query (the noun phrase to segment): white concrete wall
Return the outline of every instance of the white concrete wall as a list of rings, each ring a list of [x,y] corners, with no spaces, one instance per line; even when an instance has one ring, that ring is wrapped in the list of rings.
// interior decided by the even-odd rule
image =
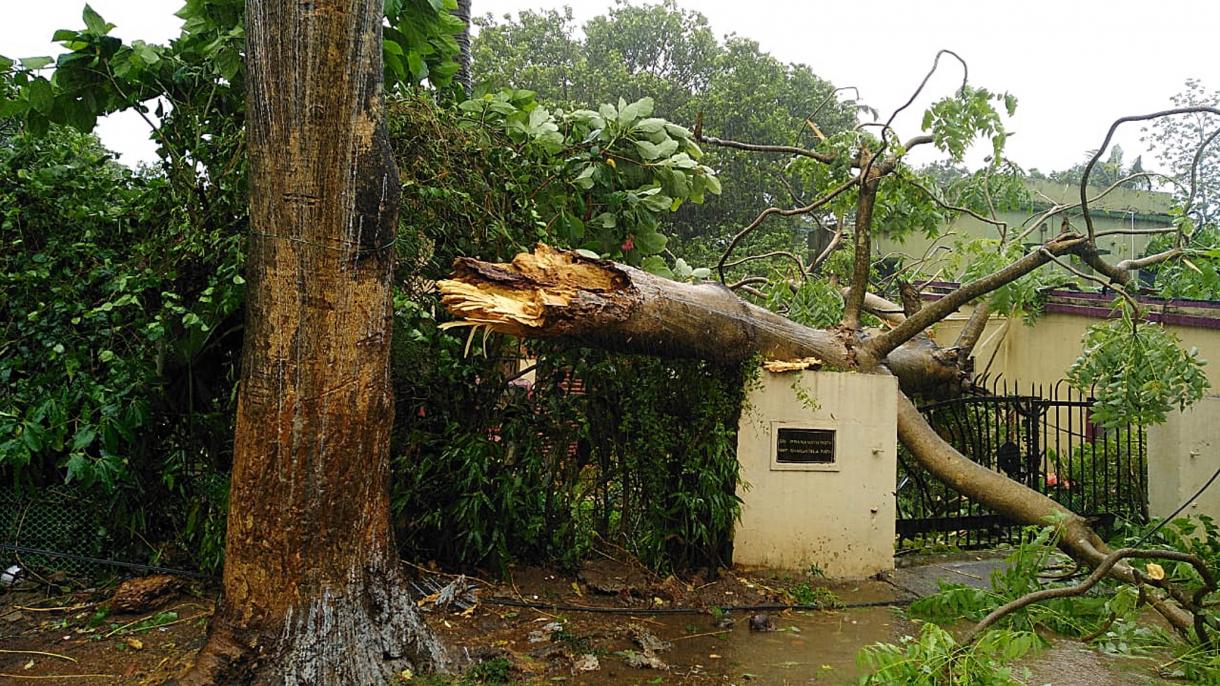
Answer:
[[[1147,428],[1147,437],[1149,488],[1149,512],[1154,517],[1165,517],[1189,498],[1212,476],[1220,465],[1220,396],[1208,396],[1184,412],[1172,411],[1165,423]],[[1184,511],[1181,516],[1208,515],[1220,521],[1220,483],[1214,483],[1203,495]]]
[[[734,562],[741,565],[803,570],[815,564],[831,578],[864,578],[893,567],[895,531],[896,435],[897,380],[891,376],[828,372],[800,372],[774,375],[764,370],[759,384],[750,390],[739,428],[738,451],[741,473],[738,495],[743,499],[741,519],[734,536]],[[776,464],[774,442],[779,427],[835,429],[835,463],[831,465]]]

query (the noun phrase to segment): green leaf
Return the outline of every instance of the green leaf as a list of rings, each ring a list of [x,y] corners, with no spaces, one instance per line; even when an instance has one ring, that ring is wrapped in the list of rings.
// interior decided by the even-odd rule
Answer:
[[[38,56],[34,57],[21,58],[20,62],[23,67],[30,70],[37,70],[47,66],[54,62],[53,58],[46,56]]]
[[[594,184],[593,175],[596,169],[595,165],[589,164],[582,171],[573,181],[574,185],[586,190],[591,189]]]
[[[54,103],[54,93],[50,82],[40,76],[29,82],[24,89],[24,95],[34,109],[44,115],[49,115]]]
[[[659,118],[646,118],[635,124],[633,130],[642,132],[648,134],[658,133],[665,129],[666,120]]]
[[[403,48],[397,42],[387,39],[383,40],[383,48],[386,53],[400,56],[404,54]]]
[[[82,13],[82,17],[89,32],[98,35],[107,35],[114,25],[106,22],[97,12],[92,9],[90,5],[86,4]]]
[[[637,150],[644,159],[650,161],[668,157],[674,153],[678,147],[678,142],[668,138],[659,144],[655,144],[648,141],[636,141],[635,144]]]
[[[635,235],[634,241],[635,249],[642,254],[649,255],[659,253],[664,250],[667,243],[667,237],[660,233],[655,231],[648,231]]]
[[[91,427],[83,427],[76,432],[73,439],[72,448],[73,451],[80,451],[92,444],[96,437],[96,433]]]
[[[653,255],[644,259],[641,265],[644,270],[650,273],[669,278],[673,278],[673,273],[666,264],[663,258],[658,255]]]

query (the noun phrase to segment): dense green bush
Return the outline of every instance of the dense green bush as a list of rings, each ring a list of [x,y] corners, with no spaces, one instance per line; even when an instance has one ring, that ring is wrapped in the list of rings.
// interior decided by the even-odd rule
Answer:
[[[469,346],[465,333],[439,330],[440,309],[431,287],[458,254],[503,260],[539,240],[595,248],[664,273],[683,264],[662,259],[661,219],[682,203],[715,191],[712,171],[694,161],[699,149],[682,130],[648,118],[646,103],[619,104],[604,142],[586,130],[594,115],[546,111],[525,91],[489,96],[461,109],[437,105],[429,96],[403,96],[391,107],[390,126],[404,184],[393,367],[397,406],[394,510],[404,553],[456,564],[500,566],[513,558],[576,564],[598,536],[630,543],[650,563],[660,567],[715,563],[726,543],[736,511],[734,433],[741,389],[738,370],[545,347],[527,350],[500,336]],[[115,556],[217,570],[221,561],[243,304],[241,186],[207,187],[213,206],[228,209],[205,216],[179,202],[181,188],[160,170],[131,171],[115,163],[93,136],[54,126],[43,138],[17,133],[12,124],[0,145],[0,208],[4,206],[0,359],[0,475],[27,492],[65,482],[74,495],[86,496],[108,542],[99,550]],[[537,392],[528,395],[506,383],[523,354],[540,359]],[[574,397],[558,391],[560,377],[583,379],[588,393]]]
[[[167,199],[166,179],[152,172],[135,173],[116,163],[92,136],[63,128],[44,138],[15,134],[0,142],[0,234],[7,249],[0,256],[0,406],[0,468],[12,488],[29,490],[64,482],[94,498],[107,534],[119,551],[138,546],[156,558],[168,551],[159,546],[150,551],[139,539],[164,542],[177,536],[189,563],[211,569],[218,563],[219,538],[205,535],[207,514],[223,510],[224,489],[216,484],[228,461],[239,305],[243,294],[239,235],[233,231],[196,232]]]

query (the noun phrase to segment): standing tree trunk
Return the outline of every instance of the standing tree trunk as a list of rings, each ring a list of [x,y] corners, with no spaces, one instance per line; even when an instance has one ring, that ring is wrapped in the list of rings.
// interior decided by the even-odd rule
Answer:
[[[465,23],[463,31],[456,37],[459,46],[458,63],[458,70],[455,76],[456,81],[460,84],[466,94],[470,95],[472,88],[471,57],[471,33],[470,29],[472,13],[471,5],[473,0],[457,0],[457,8],[452,14]]]
[[[405,588],[389,524],[389,437],[394,414],[389,379],[392,273],[400,186],[383,125],[381,0],[249,0],[246,14],[251,233],[247,263],[248,295],[246,333],[241,371],[222,598],[205,646],[181,684],[308,684],[312,686],[382,684],[403,670],[443,667],[443,651],[424,624]]]

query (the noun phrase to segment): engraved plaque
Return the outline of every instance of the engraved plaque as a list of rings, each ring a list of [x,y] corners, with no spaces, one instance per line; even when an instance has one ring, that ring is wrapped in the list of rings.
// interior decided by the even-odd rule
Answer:
[[[828,429],[781,428],[777,430],[776,451],[776,462],[782,464],[833,464],[835,460],[835,430]]]

